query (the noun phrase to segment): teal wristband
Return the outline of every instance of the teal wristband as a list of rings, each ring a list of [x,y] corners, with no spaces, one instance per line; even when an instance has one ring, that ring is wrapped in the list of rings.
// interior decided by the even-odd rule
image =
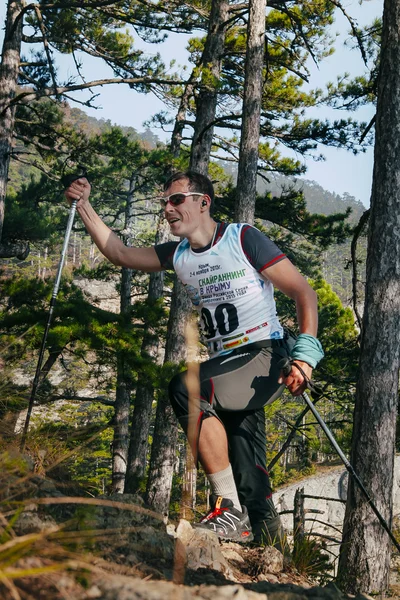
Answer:
[[[294,359],[300,360],[309,364],[314,369],[319,362],[325,356],[320,341],[312,335],[301,333],[297,338],[295,344],[291,353],[291,357]]]

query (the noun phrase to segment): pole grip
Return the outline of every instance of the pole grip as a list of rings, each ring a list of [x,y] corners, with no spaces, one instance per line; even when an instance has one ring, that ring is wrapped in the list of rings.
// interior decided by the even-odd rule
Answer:
[[[292,366],[290,361],[288,357],[285,357],[278,362],[278,368],[282,371],[284,376],[287,377],[290,373],[292,369]]]
[[[66,189],[75,181],[81,178],[85,178],[88,179],[88,174],[86,168],[80,165],[78,167],[78,171],[74,173],[66,174],[61,177],[61,181],[64,188],[65,189]]]

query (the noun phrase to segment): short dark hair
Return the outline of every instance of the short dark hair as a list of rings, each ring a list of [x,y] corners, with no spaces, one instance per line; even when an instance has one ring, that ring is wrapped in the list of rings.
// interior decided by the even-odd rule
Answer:
[[[210,179],[206,176],[202,174],[192,170],[184,171],[177,172],[170,176],[164,184],[164,191],[166,191],[171,185],[174,181],[186,179],[189,181],[189,190],[195,192],[207,194],[211,200],[211,207],[214,201],[214,190],[213,185]]]

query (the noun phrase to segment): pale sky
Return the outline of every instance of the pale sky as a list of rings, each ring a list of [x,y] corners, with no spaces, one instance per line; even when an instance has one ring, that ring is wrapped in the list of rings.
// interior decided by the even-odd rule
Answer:
[[[369,149],[366,154],[354,156],[349,151],[321,147],[318,151],[325,156],[326,161],[316,161],[306,158],[307,172],[305,178],[314,180],[327,190],[341,194],[348,192],[368,206],[371,190],[373,150]],[[144,121],[163,108],[162,103],[152,94],[145,95],[136,93],[127,86],[121,85],[109,85],[102,88],[94,88],[94,92],[101,95],[95,100],[100,109],[89,109],[76,105],[93,117],[107,119],[118,125],[131,126],[142,132]],[[349,24],[339,14],[332,30],[339,34],[335,46],[336,52],[317,68],[312,62],[309,66],[311,73],[311,87],[323,87],[329,81],[335,81],[337,75],[346,71],[352,74],[361,74],[365,68],[357,51],[344,48],[344,43],[348,36]],[[374,17],[381,16],[383,7],[383,0],[365,0],[361,3],[357,0],[344,0],[344,5],[348,13],[352,15],[360,25],[370,23]],[[188,58],[183,35],[171,37],[167,43],[160,45],[146,45],[151,53],[159,52],[167,65],[173,59],[183,66]],[[85,59],[85,70],[87,79],[91,80],[108,76],[107,67],[101,66],[99,61]],[[335,119],[340,119],[346,116],[342,111],[323,109],[311,115]],[[369,122],[374,113],[373,106],[351,115],[356,119]],[[59,78],[65,78],[68,73],[73,74],[73,68],[69,70],[67,61],[63,60]],[[155,134],[165,141],[169,141],[169,135],[154,129]],[[0,6],[0,22],[4,24],[5,6]]]

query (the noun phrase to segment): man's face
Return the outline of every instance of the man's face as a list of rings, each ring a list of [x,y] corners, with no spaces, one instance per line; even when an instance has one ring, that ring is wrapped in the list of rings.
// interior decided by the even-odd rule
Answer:
[[[165,216],[170,226],[172,235],[181,237],[185,237],[197,228],[200,222],[201,208],[201,195],[190,196],[186,197],[183,203],[175,206],[169,201],[164,210]],[[168,196],[175,193],[186,193],[190,192],[189,187],[189,181],[185,179],[173,181],[169,188],[165,191],[164,196]]]

